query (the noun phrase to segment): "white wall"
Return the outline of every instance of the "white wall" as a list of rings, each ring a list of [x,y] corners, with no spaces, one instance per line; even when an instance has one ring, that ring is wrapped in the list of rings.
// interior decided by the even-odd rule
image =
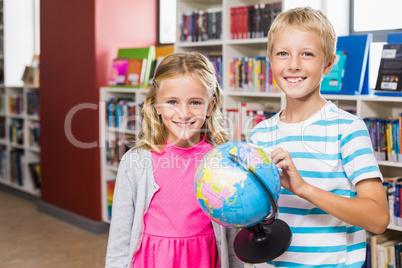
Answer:
[[[320,10],[326,15],[333,25],[336,33],[339,36],[349,35],[349,0],[335,0],[337,1],[331,0],[283,0],[283,10],[287,10],[296,7],[305,6],[309,6],[312,8]]]
[[[5,78],[5,86],[19,86],[23,84],[21,78],[26,65],[31,65],[35,47],[34,28],[34,0],[3,0],[4,10],[4,58],[5,64],[4,68]]]

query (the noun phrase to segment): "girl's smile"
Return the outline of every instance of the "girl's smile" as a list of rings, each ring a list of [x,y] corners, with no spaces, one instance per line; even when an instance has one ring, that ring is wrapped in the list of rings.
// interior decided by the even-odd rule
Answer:
[[[205,122],[206,118],[210,114],[215,102],[213,97],[209,96],[208,92],[199,80],[190,75],[186,75],[164,80],[162,80],[157,96],[156,111],[160,116],[167,130],[167,140],[173,144],[180,147],[187,148],[191,147],[197,144],[201,141],[201,129]]]

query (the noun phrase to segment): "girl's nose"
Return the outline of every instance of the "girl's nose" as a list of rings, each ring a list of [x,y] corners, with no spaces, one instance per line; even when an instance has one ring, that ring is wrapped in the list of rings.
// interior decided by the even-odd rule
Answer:
[[[184,118],[182,119],[186,119],[190,117],[191,117],[191,111],[190,107],[186,104],[184,104],[180,106],[180,112],[179,110],[180,117]]]

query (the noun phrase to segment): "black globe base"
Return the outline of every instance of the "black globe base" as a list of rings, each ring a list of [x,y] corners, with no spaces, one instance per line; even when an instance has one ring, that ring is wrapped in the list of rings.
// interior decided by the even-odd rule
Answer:
[[[244,262],[249,263],[263,263],[275,259],[287,250],[291,242],[292,235],[289,227],[283,220],[277,219],[269,224],[260,223],[251,227],[245,228],[240,231],[235,238],[234,243],[234,250],[238,258]]]

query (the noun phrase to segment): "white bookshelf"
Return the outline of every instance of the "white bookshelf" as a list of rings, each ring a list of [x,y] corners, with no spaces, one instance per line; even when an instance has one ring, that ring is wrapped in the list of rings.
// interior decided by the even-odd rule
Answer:
[[[40,189],[35,187],[29,168],[29,163],[40,163],[40,149],[39,142],[33,141],[31,134],[30,128],[35,127],[39,127],[40,123],[39,110],[33,112],[28,110],[28,106],[27,95],[31,92],[35,92],[39,95],[39,87],[35,86],[30,86],[12,87],[0,86],[1,103],[0,108],[1,132],[5,135],[0,138],[1,158],[2,163],[1,170],[0,183],[11,187],[35,196],[40,196]],[[14,151],[21,152],[22,156],[20,163],[21,169],[20,181],[12,178],[16,178],[11,175],[14,164],[12,157]],[[16,141],[15,136],[9,125],[16,121],[21,124],[21,131],[19,131],[20,139]],[[11,99],[19,96],[21,99],[19,109],[13,110],[11,106],[12,102]]]
[[[230,37],[230,8],[234,7],[258,4],[263,3],[275,3],[281,1],[271,0],[254,0],[250,1],[242,0],[212,0],[207,2],[194,0],[177,0],[177,33],[180,33],[179,24],[181,20],[181,14],[184,12],[189,12],[196,9],[205,9],[209,7],[222,8],[223,13],[222,17],[223,21],[222,26],[222,40],[218,40],[201,42],[179,42],[175,43],[175,51],[197,51],[206,54],[222,55],[223,68],[223,72],[224,110],[229,109],[239,109],[242,103],[247,103],[248,109],[267,109],[278,111],[287,104],[284,94],[280,92],[267,93],[265,92],[252,92],[230,91],[229,86],[229,63],[233,58],[266,56],[267,52],[267,38],[245,39],[232,40]],[[366,95],[325,95],[324,93],[323,97],[335,103],[341,108],[345,110],[355,110],[357,115],[362,118],[369,117],[397,117],[402,111],[402,97],[390,97]],[[402,162],[377,161],[384,176],[402,176]],[[285,9],[292,7],[294,4],[289,1],[283,0],[282,3]],[[402,231],[402,227],[396,226],[391,224],[387,228]],[[323,10],[325,14],[331,13],[330,10]],[[345,33],[340,32],[341,35]]]
[[[119,136],[126,135],[137,136],[141,126],[140,107],[136,105],[135,118],[131,118],[135,121],[135,130],[125,128],[125,124],[117,128],[113,126],[108,126],[106,115],[107,117],[106,108],[107,104],[110,99],[126,99],[134,101],[136,104],[140,104],[144,102],[148,89],[130,88],[114,88],[104,87],[100,89],[99,117],[100,127],[100,138],[99,136],[101,153],[101,191],[102,219],[103,221],[109,223],[107,195],[107,181],[116,178],[118,169],[118,161],[111,165],[107,162],[107,153],[106,142],[112,142]]]

